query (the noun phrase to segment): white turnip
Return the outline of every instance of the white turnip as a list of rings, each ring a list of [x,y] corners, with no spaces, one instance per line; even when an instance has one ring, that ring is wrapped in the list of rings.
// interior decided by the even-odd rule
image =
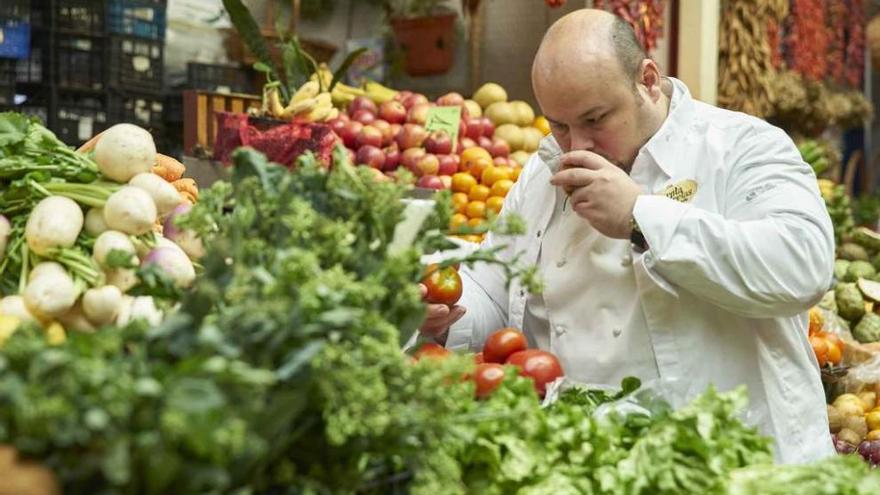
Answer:
[[[109,229],[104,219],[104,215],[103,208],[90,208],[86,214],[84,228],[85,232],[90,235],[96,237]]]
[[[118,287],[111,285],[90,289],[85,292],[82,298],[82,309],[85,316],[90,322],[96,325],[103,325],[112,322],[118,314],[123,298],[122,292]]]
[[[89,319],[85,316],[81,302],[76,304],[69,310],[57,318],[57,321],[62,324],[65,329],[83,332],[94,332],[96,328]]]
[[[103,132],[95,147],[95,160],[101,173],[108,178],[119,183],[126,183],[137,174],[149,172],[156,163],[157,155],[155,144],[153,139],[149,132],[137,126],[130,124],[117,124]]]
[[[140,320],[145,320],[150,326],[157,326],[162,322],[163,314],[155,305],[153,298],[149,296],[141,296],[137,297],[123,296],[123,300],[116,321],[117,326],[124,326],[133,321]]]
[[[29,322],[37,320],[31,312],[27,309],[23,297],[19,295],[10,295],[0,299],[0,315],[14,316],[24,322]]]
[[[146,191],[132,186],[125,186],[110,196],[104,207],[104,219],[109,228],[133,235],[139,235],[149,232],[156,222],[158,213],[154,201]]]
[[[175,207],[181,203],[182,199],[176,188],[157,175],[149,172],[136,175],[129,181],[129,185],[143,190],[149,194],[155,203],[159,217],[163,218],[174,210]]]
[[[55,269],[41,269],[39,264],[35,269],[37,276],[33,276],[27,285],[23,293],[24,301],[28,310],[37,317],[50,318],[60,316],[72,308],[78,298],[78,292],[72,278],[65,272],[59,272]]]
[[[0,214],[0,262],[4,257],[6,248],[11,227],[10,223],[6,217]]]
[[[181,204],[175,208],[163,224],[163,235],[176,244],[192,259],[198,259],[205,255],[205,251],[204,246],[201,240],[194,231],[187,229],[182,229],[175,225],[176,219],[188,213],[193,206],[189,204]]]
[[[192,285],[195,278],[195,270],[189,258],[181,248],[177,247],[162,246],[153,250],[143,259],[143,266],[154,265],[171,278],[178,287],[186,288]]]
[[[116,287],[124,293],[128,291],[138,283],[138,279],[135,270],[123,268],[117,268],[110,270],[106,270],[105,275],[106,283]]]
[[[30,250],[39,255],[48,255],[54,248],[72,247],[83,227],[84,217],[81,209],[73,200],[60,196],[50,196],[40,201],[31,212],[25,227],[25,239]]]
[[[122,251],[131,254],[131,259],[132,263],[137,263],[137,258],[134,245],[128,236],[118,231],[112,230],[108,230],[98,236],[93,247],[93,257],[102,267],[107,268],[108,264],[107,258],[112,251]]]

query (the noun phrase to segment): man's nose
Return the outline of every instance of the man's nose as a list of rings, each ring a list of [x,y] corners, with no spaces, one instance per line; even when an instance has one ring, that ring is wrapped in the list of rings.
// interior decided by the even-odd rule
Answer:
[[[592,138],[588,133],[584,132],[572,132],[570,136],[570,148],[572,151],[577,150],[587,150],[591,151],[594,147],[594,142]]]

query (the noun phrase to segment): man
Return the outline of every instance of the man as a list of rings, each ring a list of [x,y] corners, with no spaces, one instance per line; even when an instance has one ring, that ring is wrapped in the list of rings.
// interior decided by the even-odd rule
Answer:
[[[448,348],[479,348],[489,333],[506,325],[523,329],[533,345],[557,354],[568,377],[581,382],[615,385],[625,376],[675,381],[672,405],[679,406],[713,384],[724,391],[745,384],[751,397],[745,419],[776,439],[777,460],[786,463],[809,461],[833,454],[817,363],[807,342],[806,312],[831,284],[834,246],[832,228],[812,172],[784,132],[756,118],[712,107],[693,99],[682,81],[662,77],[656,64],[645,56],[627,23],[601,10],[580,10],[561,19],[548,30],[535,58],[532,73],[534,93],[553,130],[504,202],[503,214],[516,213],[526,220],[529,234],[512,240],[489,235],[485,243],[510,244],[503,254],[525,253],[525,260],[539,265],[546,286],[542,294],[528,294],[516,281],[506,288],[502,269],[484,264],[463,271],[464,293],[459,307],[430,306],[422,333],[444,342]]]

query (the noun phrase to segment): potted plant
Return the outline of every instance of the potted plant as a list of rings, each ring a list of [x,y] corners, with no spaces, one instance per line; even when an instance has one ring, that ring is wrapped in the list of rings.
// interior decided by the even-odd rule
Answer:
[[[457,14],[448,4],[448,0],[372,0],[383,8],[394,35],[396,45],[404,54],[406,72],[413,76],[419,76],[446,73],[450,68],[453,62],[455,34],[454,30]]]

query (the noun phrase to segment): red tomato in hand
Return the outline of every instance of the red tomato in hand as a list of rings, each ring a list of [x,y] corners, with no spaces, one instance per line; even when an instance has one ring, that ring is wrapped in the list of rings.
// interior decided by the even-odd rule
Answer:
[[[450,355],[450,351],[438,344],[434,343],[424,343],[413,355],[416,360],[419,360],[423,358],[444,359]]]
[[[421,282],[426,286],[427,290],[426,301],[430,303],[440,304],[453,305],[460,299],[462,292],[462,282],[457,270],[453,267],[449,267],[438,269],[437,265],[430,265],[427,270],[428,276]]]
[[[494,391],[502,382],[505,376],[505,371],[503,365],[495,363],[483,363],[477,365],[474,375],[474,379],[476,386],[476,397],[481,399],[486,397]]]
[[[527,342],[525,336],[520,332],[512,328],[503,328],[492,333],[487,339],[483,348],[483,357],[485,362],[498,363],[504,363],[511,354],[527,349]]]
[[[544,397],[547,385],[563,375],[563,371],[561,365],[556,357],[552,354],[545,351],[534,349],[530,349],[513,353],[507,360],[507,364],[511,364],[517,366],[520,370],[520,375],[529,377],[534,381],[535,387],[540,397]]]

